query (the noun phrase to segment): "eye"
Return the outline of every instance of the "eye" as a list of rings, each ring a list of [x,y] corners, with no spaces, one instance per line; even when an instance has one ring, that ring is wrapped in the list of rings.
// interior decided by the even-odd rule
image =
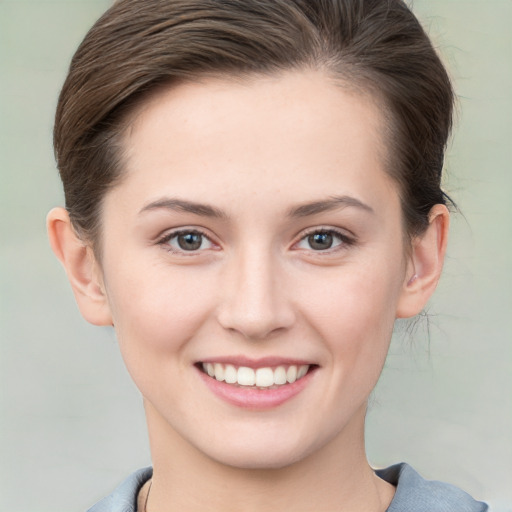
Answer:
[[[353,242],[349,237],[337,231],[330,229],[319,229],[309,233],[300,240],[296,246],[298,249],[306,249],[316,251],[326,251],[330,249],[335,249],[340,246],[345,245],[349,245]]]
[[[158,242],[159,244],[164,246],[173,252],[197,252],[203,250],[211,249],[214,245],[209,238],[203,233],[197,230],[181,230],[181,231],[169,233]]]

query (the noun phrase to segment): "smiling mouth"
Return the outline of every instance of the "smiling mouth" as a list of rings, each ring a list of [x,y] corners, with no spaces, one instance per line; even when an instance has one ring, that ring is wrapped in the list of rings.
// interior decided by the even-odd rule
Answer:
[[[291,384],[301,379],[316,367],[316,365],[282,365],[275,367],[263,367],[255,369],[243,366],[236,366],[231,364],[215,363],[198,363],[199,369],[212,378],[218,381],[238,387],[268,390]]]

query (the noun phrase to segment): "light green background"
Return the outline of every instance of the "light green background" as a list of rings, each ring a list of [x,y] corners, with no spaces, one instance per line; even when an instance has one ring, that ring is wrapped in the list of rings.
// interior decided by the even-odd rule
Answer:
[[[105,0],[0,0],[0,225],[1,235],[0,369],[1,381],[0,508],[14,512],[83,510],[112,489],[131,470],[150,463],[141,401],[121,362],[113,333],[87,325],[80,317],[63,272],[47,246],[44,223],[47,210],[63,202],[51,148],[52,119],[58,92],[72,53],[94,19],[110,4]],[[384,373],[372,400],[367,427],[369,460],[378,467],[405,460],[427,477],[449,481],[490,502],[496,511],[512,511],[512,200],[512,29],[512,1],[422,0],[413,5],[450,67],[459,97],[459,112],[455,137],[447,159],[448,178],[445,186],[465,213],[454,218],[449,254],[442,284],[430,306],[430,343],[425,320],[411,335],[404,324],[398,327]]]

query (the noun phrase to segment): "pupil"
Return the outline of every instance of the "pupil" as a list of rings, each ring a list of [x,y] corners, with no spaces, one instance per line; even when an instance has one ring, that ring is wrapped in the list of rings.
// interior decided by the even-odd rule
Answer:
[[[187,233],[189,234],[179,235],[178,238],[178,243],[181,249],[186,250],[196,250],[200,248],[202,241],[202,235],[195,233]]]
[[[310,245],[313,249],[317,249],[322,250],[328,249],[332,246],[333,240],[333,236],[328,233],[316,233],[308,237],[308,241]]]

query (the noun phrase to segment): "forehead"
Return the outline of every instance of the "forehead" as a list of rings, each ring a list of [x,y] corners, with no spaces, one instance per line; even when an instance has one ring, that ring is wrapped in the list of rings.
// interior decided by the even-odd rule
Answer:
[[[158,188],[172,189],[173,194],[206,194],[221,190],[223,195],[230,190],[245,191],[255,194],[262,188],[267,193],[279,192],[284,200],[296,190],[308,189],[317,194],[332,195],[335,187],[337,193],[371,194],[372,189],[384,186],[389,193],[390,184],[386,173],[385,124],[381,110],[371,96],[359,93],[317,71],[295,71],[273,76],[253,77],[240,80],[210,77],[161,89],[138,107],[124,136],[126,180],[140,194],[155,195]]]

